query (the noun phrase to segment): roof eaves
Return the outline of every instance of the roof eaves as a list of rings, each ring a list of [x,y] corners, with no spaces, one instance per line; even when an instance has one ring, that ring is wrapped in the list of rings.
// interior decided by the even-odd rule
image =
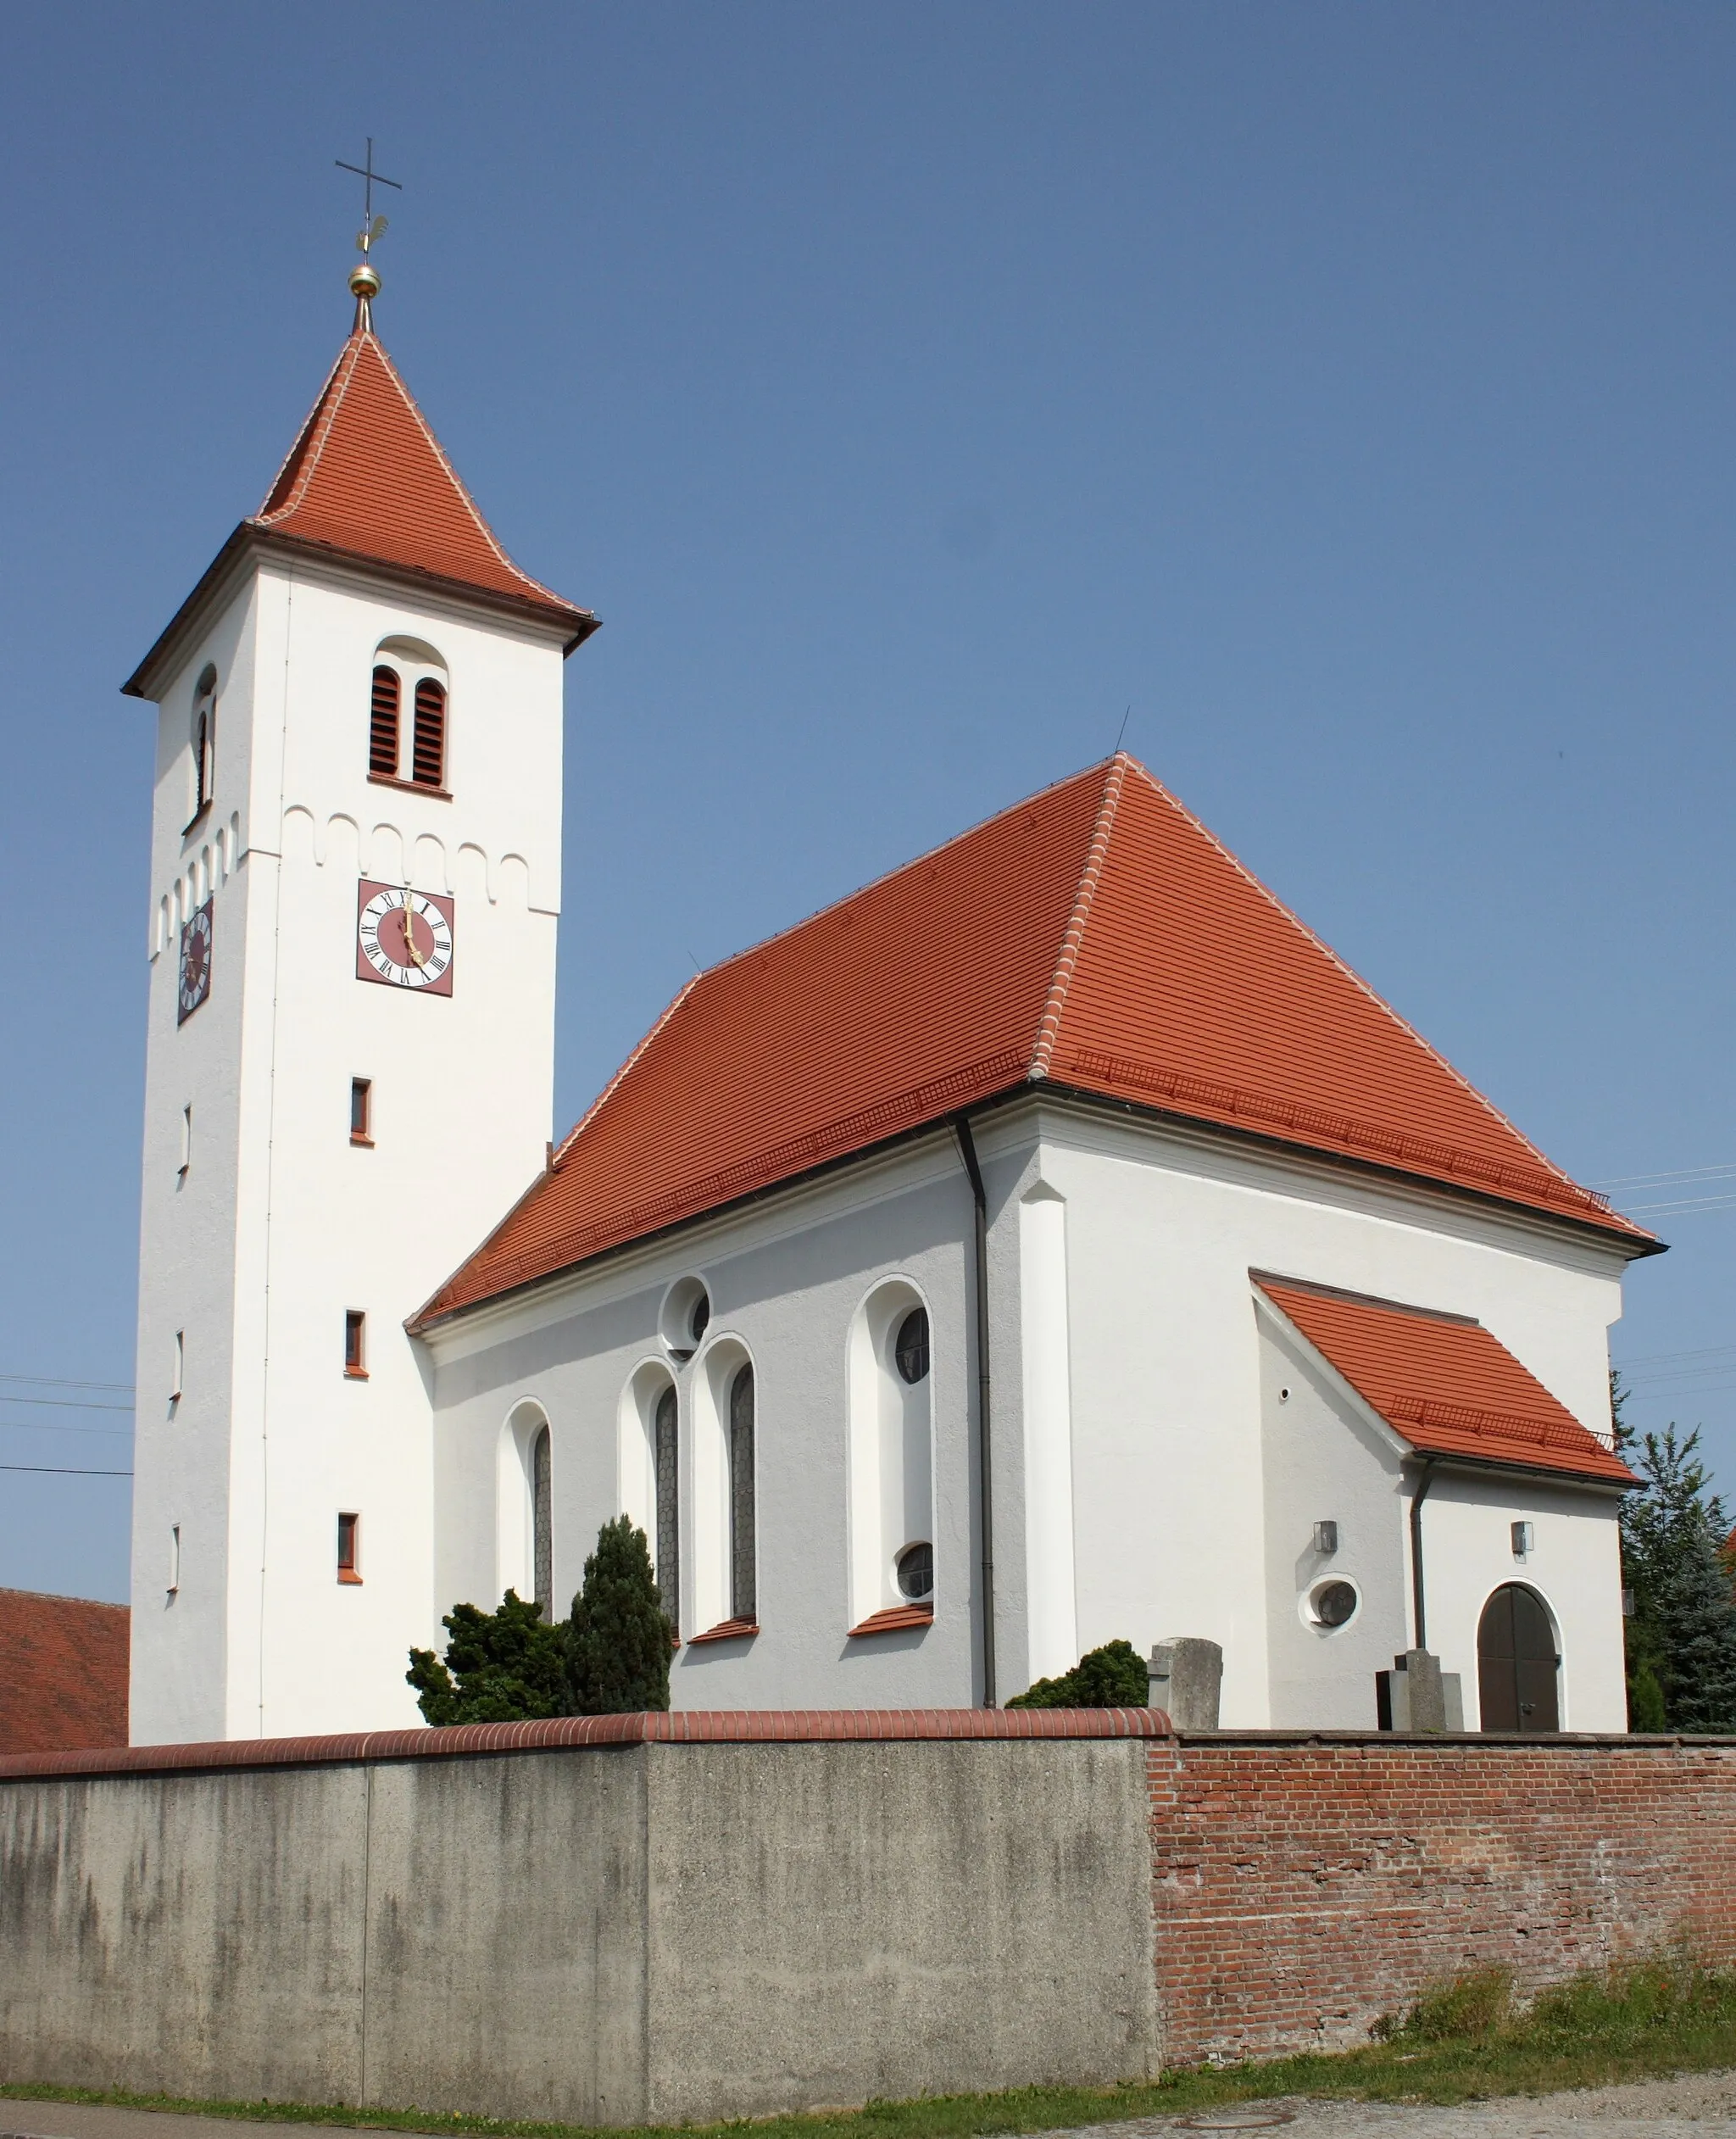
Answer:
[[[1343,1165],[1368,1174],[1568,1228],[1578,1236],[1622,1252],[1631,1262],[1668,1251],[1668,1245],[1613,1212],[1609,1222],[1411,1168],[1393,1161],[1341,1150],[1274,1131],[1114,1094],[1051,1078],[1043,1081],[1045,1091],[1076,1104],[1216,1135],[1328,1165]]]
[[[237,525],[120,690],[122,694],[148,700],[153,697],[153,682],[237,560],[249,549],[328,560],[413,588],[420,588],[503,615],[527,616],[564,629],[563,655],[569,655],[602,625],[599,616],[553,598],[546,603],[526,595],[520,597],[283,531],[254,517]]]
[[[951,1134],[960,1109],[950,1106],[874,1142],[828,1156],[811,1165],[609,1242],[552,1267],[533,1271],[469,1297],[440,1304],[469,1263],[464,1265],[404,1326],[412,1335],[424,1335],[472,1312],[492,1306],[674,1236],[688,1228],[721,1218],[816,1182],[856,1164],[871,1162],[926,1136]],[[1015,1077],[998,1089],[973,1099],[964,1111],[974,1117],[1031,1096],[1030,1085],[1021,1077]],[[542,1177],[526,1194],[533,1195]]]

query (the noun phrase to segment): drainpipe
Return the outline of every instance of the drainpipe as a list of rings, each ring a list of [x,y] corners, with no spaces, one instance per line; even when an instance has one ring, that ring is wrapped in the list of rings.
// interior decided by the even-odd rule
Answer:
[[[992,1709],[997,1706],[994,1622],[995,1605],[993,1551],[991,1401],[988,1273],[988,1219],[985,1189],[969,1120],[961,1115],[954,1119],[954,1128],[972,1192],[974,1212],[976,1337],[978,1385],[976,1457],[981,1527],[982,1706]]]
[[[1431,1484],[1435,1464],[1434,1457],[1426,1457],[1410,1499],[1410,1517],[1413,1590],[1414,1646],[1420,1652],[1427,1649],[1424,1570],[1422,1551],[1422,1510]]]

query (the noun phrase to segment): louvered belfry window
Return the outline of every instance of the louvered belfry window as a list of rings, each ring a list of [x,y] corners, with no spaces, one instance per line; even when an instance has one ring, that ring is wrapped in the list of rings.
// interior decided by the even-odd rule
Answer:
[[[370,774],[390,779],[397,777],[398,763],[400,682],[397,671],[383,664],[375,668],[372,680],[369,767]]]
[[[446,696],[444,687],[434,678],[424,677],[415,685],[413,754],[413,780],[416,785],[443,788]]]

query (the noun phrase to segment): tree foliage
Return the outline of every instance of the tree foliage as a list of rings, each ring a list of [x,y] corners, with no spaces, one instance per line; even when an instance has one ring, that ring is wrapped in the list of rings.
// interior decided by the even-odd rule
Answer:
[[[573,1713],[598,1714],[667,1709],[670,1705],[670,1665],[672,1640],[670,1624],[664,1613],[645,1533],[624,1515],[601,1528],[595,1550],[585,1563],[583,1582],[563,1632],[563,1651]]]
[[[429,1650],[411,1649],[407,1681],[416,1690],[425,1721],[436,1725],[541,1718],[571,1713],[559,1629],[544,1621],[538,1607],[508,1590],[498,1611],[487,1614],[473,1604],[458,1603],[442,1621],[450,1637],[444,1662]]]
[[[1023,1693],[1007,1701],[1007,1708],[1145,1707],[1150,1699],[1148,1663],[1127,1640],[1116,1639],[1085,1654],[1071,1670],[1056,1678],[1039,1679]]]
[[[431,1725],[523,1720],[578,1714],[616,1713],[668,1707],[671,1630],[661,1607],[645,1535],[626,1516],[603,1525],[567,1621],[551,1624],[537,1607],[509,1588],[497,1612],[485,1613],[471,1603],[458,1603],[442,1621],[450,1637],[443,1661],[429,1650],[411,1649],[407,1680],[416,1691],[424,1719]]]
[[[1625,1392],[1611,1376],[1618,1445],[1642,1479],[1641,1490],[1627,1495],[1620,1519],[1623,1581],[1633,1594],[1634,1610],[1626,1624],[1629,1728],[1699,1733],[1736,1732],[1736,1607],[1726,1546],[1729,1519],[1699,1453],[1700,1429],[1680,1437],[1673,1423],[1661,1433],[1634,1434],[1621,1418]]]

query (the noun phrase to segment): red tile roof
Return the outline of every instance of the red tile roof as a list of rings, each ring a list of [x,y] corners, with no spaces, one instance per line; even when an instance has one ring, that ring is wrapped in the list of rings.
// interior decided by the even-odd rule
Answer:
[[[129,1720],[130,1613],[125,1607],[58,1596],[0,1589],[0,1755],[126,1746]]]
[[[995,1097],[1045,1083],[1366,1162],[1590,1225],[1637,1253],[1656,1244],[1550,1162],[1260,883],[1134,760],[1120,755],[1043,792],[688,983],[559,1149],[554,1164],[421,1313],[425,1322]]]
[[[1261,1276],[1258,1287],[1394,1431],[1426,1454],[1467,1457],[1626,1484],[1636,1482],[1627,1465],[1541,1384],[1483,1326],[1472,1320]]]
[[[598,620],[523,572],[508,555],[481,515],[384,348],[370,331],[359,328],[348,338],[258,513],[242,522],[124,689],[144,696],[151,670],[239,545],[248,541],[302,548],[394,569],[537,615],[569,632],[569,650],[596,628]]]

